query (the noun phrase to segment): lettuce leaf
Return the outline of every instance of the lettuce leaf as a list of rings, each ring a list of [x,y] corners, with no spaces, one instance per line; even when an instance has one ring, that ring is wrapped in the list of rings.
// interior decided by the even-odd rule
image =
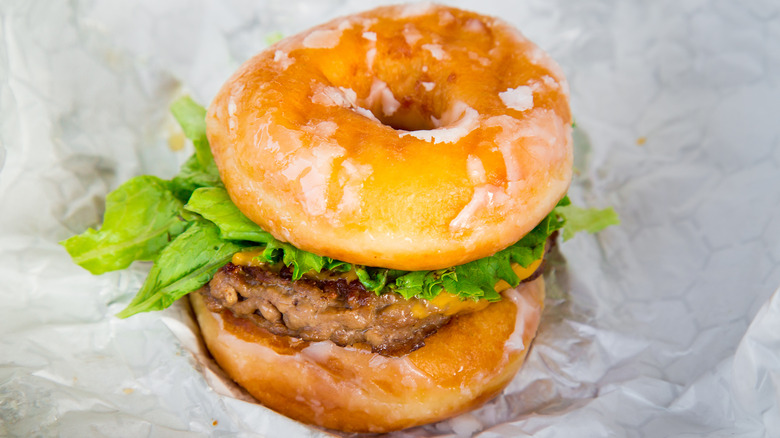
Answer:
[[[216,165],[207,138],[206,118],[206,109],[193,101],[189,96],[185,96],[174,102],[170,107],[171,112],[181,127],[186,137],[192,141],[195,148],[195,154],[202,169],[208,173],[218,176]]]
[[[206,284],[211,279],[218,269],[227,263],[235,253],[241,250],[245,245],[220,239],[218,227],[203,220],[191,224],[188,229],[161,251],[139,292],[126,308],[116,315],[122,319],[141,312],[165,309],[178,299]]]
[[[568,205],[556,208],[557,213],[565,220],[566,225],[563,229],[563,240],[566,241],[572,238],[576,233],[584,231],[591,233],[596,233],[612,225],[619,225],[620,221],[618,215],[612,207],[603,209],[587,208],[582,208],[575,205]]]
[[[450,269],[441,269],[443,270],[421,271],[414,271],[406,273],[396,278],[395,283],[389,288],[394,292],[398,293],[407,299],[415,297],[426,299],[432,299],[444,290],[457,295],[468,283],[456,285],[456,274]]]
[[[374,292],[380,294],[387,284],[388,279],[389,269],[379,268],[374,268],[363,266],[355,266],[356,275],[367,291]]]
[[[201,187],[221,187],[222,185],[207,137],[207,130],[205,118],[206,110],[195,102],[187,95],[174,102],[170,107],[171,112],[181,127],[186,137],[191,140],[196,151],[182,166],[178,175],[174,177],[170,183],[172,189],[179,199],[186,202],[194,190]]]
[[[179,172],[170,182],[170,186],[176,197],[185,202],[189,200],[192,194],[196,189],[204,187],[223,187],[222,182],[217,172],[213,169],[206,169],[200,163],[196,154],[193,154],[181,167]]]
[[[135,260],[154,260],[154,264],[142,288],[126,309],[117,315],[124,318],[140,312],[164,309],[181,297],[207,283],[218,269],[229,261],[236,252],[249,249],[258,252],[258,260],[271,264],[282,263],[291,268],[294,281],[307,273],[327,271],[345,272],[353,268],[359,280],[367,290],[377,293],[396,292],[408,299],[414,297],[432,299],[444,290],[467,299],[499,300],[500,296],[493,288],[500,279],[515,287],[520,280],[511,267],[514,262],[526,267],[543,256],[546,241],[553,232],[562,228],[565,241],[579,231],[595,232],[619,222],[613,209],[584,209],[570,205],[569,197],[564,197],[553,211],[521,240],[494,255],[446,269],[412,272],[356,265],[307,252],[277,239],[250,220],[233,204],[219,177],[206,136],[205,109],[186,96],[172,104],[171,111],[195,147],[195,152],[170,182],[151,176],[141,176],[132,179],[107,196],[104,223],[100,231],[90,230],[61,242],[76,263],[97,274],[126,267]]]
[[[75,262],[95,275],[126,268],[135,260],[146,261],[153,260],[162,249],[169,244],[172,239],[184,231],[188,225],[182,216],[183,208],[182,202],[174,196],[165,181],[153,176],[138,176],[127,181],[107,196],[103,223],[99,231],[90,228],[80,235],[73,236],[61,242]]]
[[[226,240],[244,240],[262,243],[268,243],[275,240],[271,234],[265,231],[249,219],[235,206],[224,188],[216,187],[203,187],[195,190],[184,208],[192,212],[199,214],[219,227],[221,237]]]

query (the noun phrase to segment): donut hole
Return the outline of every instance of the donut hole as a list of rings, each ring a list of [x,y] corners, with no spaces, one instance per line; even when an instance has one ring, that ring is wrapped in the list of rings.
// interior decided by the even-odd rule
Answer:
[[[409,131],[430,130],[438,128],[441,117],[430,100],[418,95],[396,95],[383,81],[376,81],[371,88],[371,92],[362,103],[374,116],[380,122],[384,125],[400,131]]]
[[[436,128],[431,111],[426,110],[417,105],[403,105],[390,115],[386,115],[380,108],[369,108],[375,117],[384,125],[388,126],[396,130],[408,131],[429,130]]]

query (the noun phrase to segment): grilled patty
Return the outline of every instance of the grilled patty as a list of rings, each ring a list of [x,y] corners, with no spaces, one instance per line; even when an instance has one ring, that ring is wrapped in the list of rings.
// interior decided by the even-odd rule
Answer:
[[[306,341],[319,341],[330,340],[340,346],[354,346],[358,348],[369,348],[374,352],[389,356],[403,355],[423,346],[425,338],[457,316],[447,309],[438,308],[423,300],[415,298],[408,300],[395,293],[377,294],[367,291],[358,280],[348,281],[343,278],[322,280],[306,279],[292,281],[289,269],[283,268],[278,272],[260,267],[245,266],[229,263],[218,271],[206,287],[200,290],[210,310],[216,312],[228,309],[236,316],[245,318],[276,335],[296,337]],[[529,281],[541,275],[541,268],[524,281]]]
[[[416,299],[407,300],[397,294],[389,293],[380,295],[367,291],[359,281],[348,282],[344,279],[320,281],[305,279],[292,281],[288,272],[284,270],[278,273],[258,267],[241,266],[229,263],[217,272],[206,288],[201,290],[211,311],[217,312],[228,308],[234,315],[248,319],[277,335],[296,337],[308,341],[330,340],[341,346],[369,347],[372,351],[385,355],[398,355],[407,353],[424,345],[424,339],[449,321],[451,317],[440,313],[432,313],[422,318],[415,317],[411,309],[422,300]]]

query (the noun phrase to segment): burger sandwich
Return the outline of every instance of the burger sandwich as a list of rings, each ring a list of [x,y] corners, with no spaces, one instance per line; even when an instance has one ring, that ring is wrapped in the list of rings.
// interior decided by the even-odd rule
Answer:
[[[617,221],[614,210],[585,210],[570,205],[566,193],[572,177],[571,120],[566,82],[558,67],[543,52],[502,20],[442,6],[405,4],[341,18],[280,41],[246,62],[224,85],[207,110],[185,96],[170,107],[196,151],[172,180],[145,175],[129,180],[107,196],[103,225],[62,242],[74,261],[95,274],[125,268],[135,261],[154,261],[143,287],[118,317],[166,308],[188,295],[208,349],[228,375],[264,405],[291,418],[326,428],[351,432],[387,432],[445,419],[476,407],[500,393],[520,368],[538,328],[544,301],[543,261],[563,227],[565,238],[580,230],[597,231]]]

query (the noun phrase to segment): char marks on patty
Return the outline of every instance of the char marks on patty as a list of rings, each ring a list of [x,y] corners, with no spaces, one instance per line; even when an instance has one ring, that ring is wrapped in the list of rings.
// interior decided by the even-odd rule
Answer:
[[[210,311],[219,312],[227,308],[237,316],[249,319],[257,325],[277,335],[296,337],[306,341],[319,341],[330,340],[340,346],[354,346],[358,348],[369,348],[374,352],[389,356],[403,355],[424,345],[424,339],[450,320],[451,316],[435,312],[420,318],[414,316],[412,308],[420,303],[419,299],[407,300],[395,293],[385,293],[380,295],[367,291],[359,281],[348,282],[344,279],[322,280],[303,279],[293,282],[289,271],[284,269],[278,273],[258,267],[241,266],[229,263],[217,272],[206,288],[201,289]]]

